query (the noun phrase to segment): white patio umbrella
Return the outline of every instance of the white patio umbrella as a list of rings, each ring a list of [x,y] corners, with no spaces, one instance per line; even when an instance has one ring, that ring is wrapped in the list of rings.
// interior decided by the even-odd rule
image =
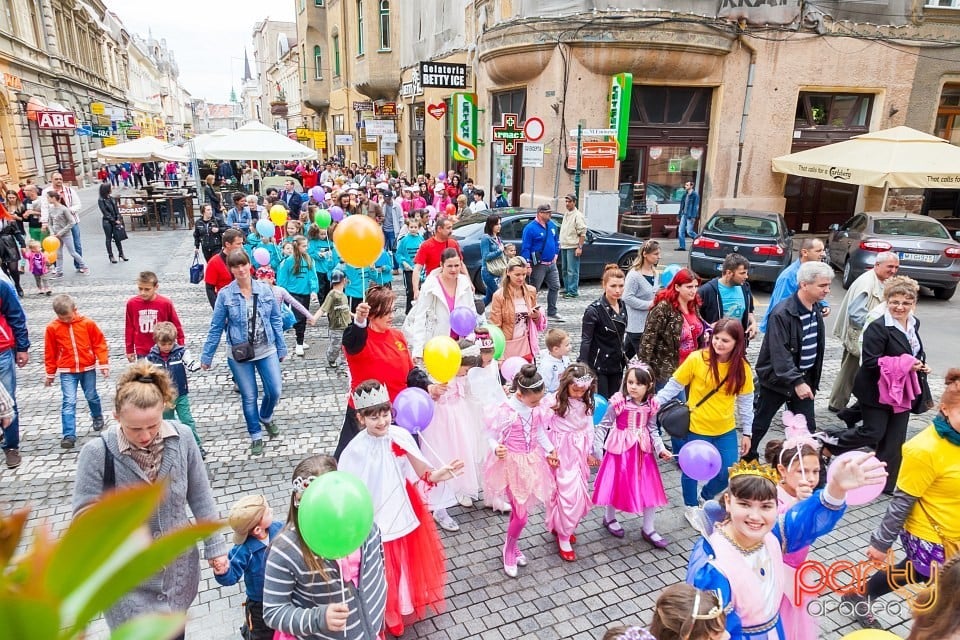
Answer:
[[[312,160],[318,157],[316,151],[284,136],[257,121],[251,121],[228,135],[211,142],[203,149],[207,157],[225,160]]]
[[[201,160],[208,159],[215,159],[211,156],[207,156],[205,150],[207,146],[216,140],[231,134],[234,130],[224,128],[220,128],[210,133],[198,135],[185,143],[182,147],[189,156],[192,145],[197,158]]]
[[[92,157],[104,162],[140,161],[144,162],[159,161],[167,161],[184,162],[188,161],[188,156],[185,151],[175,145],[169,144],[151,136],[147,136],[116,145],[102,148],[91,153]]]
[[[772,162],[773,170],[781,173],[844,183],[884,188],[884,209],[888,188],[960,188],[960,147],[951,144],[945,140],[905,126],[859,135],[844,141],[775,158]]]

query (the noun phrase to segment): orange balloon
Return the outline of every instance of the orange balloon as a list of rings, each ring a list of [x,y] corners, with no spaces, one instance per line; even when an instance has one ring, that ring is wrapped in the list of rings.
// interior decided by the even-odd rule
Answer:
[[[383,251],[385,244],[384,234],[380,226],[371,218],[365,215],[358,214],[346,217],[337,226],[334,232],[333,239],[334,244],[340,256],[347,264],[359,268],[372,266]]]
[[[59,248],[61,243],[58,237],[52,235],[48,236],[42,240],[42,246],[45,252],[52,252],[56,253]]]
[[[45,251],[44,254],[48,263],[52,264],[56,263],[58,258],[57,251]]]
[[[454,215],[457,211],[457,207],[453,204],[447,204],[445,208],[445,212],[449,215]]]

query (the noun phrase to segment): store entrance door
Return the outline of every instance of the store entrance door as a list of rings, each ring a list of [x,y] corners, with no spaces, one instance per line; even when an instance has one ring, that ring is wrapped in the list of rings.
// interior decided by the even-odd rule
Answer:
[[[74,160],[71,138],[69,134],[61,132],[53,132],[52,138],[57,169],[61,174],[65,183],[77,185],[76,166]]]

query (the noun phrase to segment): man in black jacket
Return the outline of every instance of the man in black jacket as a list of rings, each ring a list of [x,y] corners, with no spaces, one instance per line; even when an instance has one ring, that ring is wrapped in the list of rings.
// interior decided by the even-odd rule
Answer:
[[[816,430],[814,398],[819,386],[825,345],[825,332],[820,303],[829,293],[834,274],[830,266],[820,262],[809,262],[801,265],[798,274],[799,289],[794,295],[779,303],[770,314],[756,365],[758,383],[751,445],[745,460],[756,460],[758,448],[778,410],[785,404],[794,413],[804,415],[811,433]]]
[[[712,326],[723,317],[732,317],[740,320],[748,339],[752,339],[757,333],[757,324],[754,314],[754,302],[748,281],[749,261],[745,257],[737,253],[731,253],[726,256],[722,265],[721,275],[701,285],[698,290],[702,303],[700,310],[702,318]]]

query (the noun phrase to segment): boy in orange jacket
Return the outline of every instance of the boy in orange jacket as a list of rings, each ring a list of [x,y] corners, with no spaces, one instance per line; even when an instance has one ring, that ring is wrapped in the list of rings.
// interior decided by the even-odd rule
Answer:
[[[103,333],[94,321],[79,314],[72,296],[61,294],[53,298],[52,305],[57,318],[48,324],[45,333],[45,361],[46,375],[45,386],[51,386],[57,373],[59,373],[63,398],[61,415],[63,438],[60,445],[66,449],[74,448],[76,441],[76,410],[78,385],[82,387],[92,415],[94,431],[102,431],[104,424],[101,402],[96,386],[96,371],[98,367],[105,378],[109,375],[108,360],[108,347]]]

